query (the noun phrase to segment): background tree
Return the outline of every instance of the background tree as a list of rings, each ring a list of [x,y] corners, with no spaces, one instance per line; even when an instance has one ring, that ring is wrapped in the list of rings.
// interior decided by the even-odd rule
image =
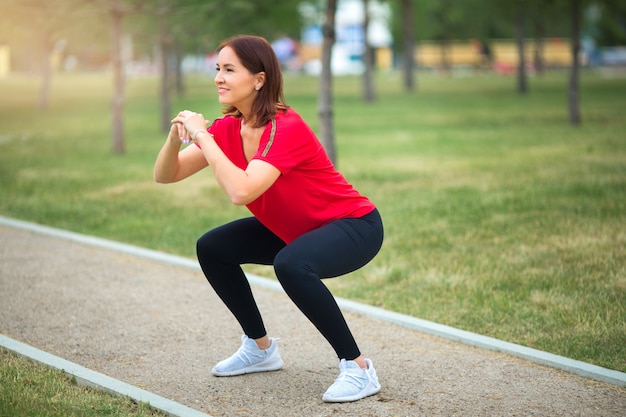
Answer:
[[[413,91],[416,89],[414,77],[415,59],[415,40],[414,25],[413,0],[401,0],[401,8],[400,13],[402,25],[401,37],[403,46],[402,55],[403,57],[402,62],[403,78],[404,86],[406,91]]]
[[[335,30],[335,18],[337,6],[336,0],[327,0],[326,7],[325,20],[322,25],[323,38],[322,51],[322,67],[320,79],[319,101],[318,114],[320,125],[320,139],[333,164],[337,162],[334,134],[334,128],[332,99],[333,95],[332,90],[332,72],[331,65],[332,49],[335,42],[336,35]]]
[[[364,44],[364,48],[363,59],[364,63],[363,86],[363,97],[366,102],[370,102],[375,101],[376,97],[373,78],[374,72],[374,63],[375,59],[374,55],[374,51],[369,41],[369,31],[370,13],[369,0],[362,0],[363,4],[364,20],[363,24]]]
[[[542,75],[545,71],[545,62],[544,57],[546,30],[546,26],[549,21],[547,20],[549,7],[550,0],[546,0],[545,2],[540,4],[540,8],[543,9],[534,14],[530,17],[532,21],[533,34],[535,46],[533,53],[533,66],[537,75]]]
[[[153,55],[153,59],[158,61],[160,80],[159,96],[160,110],[159,125],[161,131],[168,131],[172,117],[171,100],[173,90],[179,95],[184,94],[184,81],[182,69],[182,57],[187,54],[204,56],[215,50],[219,41],[230,36],[241,33],[255,33],[271,39],[280,33],[293,32],[299,27],[298,13],[296,3],[283,0],[278,0],[271,5],[281,12],[270,13],[268,5],[252,1],[242,1],[227,3],[202,0],[153,0],[140,2],[136,12],[127,18],[129,24],[126,28],[134,37],[147,55]],[[154,56],[155,49],[159,53]]]
[[[515,41],[517,52],[517,59],[518,63],[516,71],[516,91],[521,95],[527,94],[528,90],[528,81],[526,59],[526,27],[529,17],[530,10],[535,10],[534,3],[542,0],[512,0],[507,2],[503,2],[496,0],[485,0],[484,5],[489,12],[492,18],[503,21],[505,25],[510,25]]]
[[[561,0],[545,0],[541,1],[532,1],[528,6],[529,12],[527,15],[527,27],[528,39],[533,39],[534,43],[534,47],[532,61],[532,67],[537,75],[542,75],[547,69],[545,61],[545,50],[546,40],[553,37],[559,38],[564,37],[569,37],[570,33],[570,29],[567,4]]]
[[[124,118],[123,114],[125,99],[125,71],[122,53],[122,22],[126,12],[123,7],[120,0],[111,0],[109,12],[110,16],[111,34],[111,57],[113,73],[113,94],[111,106],[112,140],[112,148],[114,153],[121,154],[125,152]]]
[[[581,118],[579,98],[579,83],[580,61],[580,47],[581,25],[581,0],[570,0],[571,13],[572,35],[571,44],[572,62],[570,72],[568,87],[568,111],[570,124],[579,125],[581,122]]]
[[[3,18],[2,25],[7,43],[13,45],[13,50],[20,51],[19,57],[30,71],[39,73],[41,77],[40,89],[37,106],[41,111],[48,107],[50,96],[50,88],[55,67],[62,65],[62,60],[67,44],[66,39],[71,32],[71,28],[88,18],[89,10],[81,7],[77,0],[64,0],[56,2],[43,2],[35,0],[2,0],[1,7]]]
[[[390,2],[393,11],[392,15],[391,28],[394,39],[399,40],[394,44],[400,49],[398,55],[402,57],[401,61],[404,87],[408,91],[415,89],[415,71],[419,66],[414,57],[415,51],[419,50],[421,41],[438,41],[442,52],[446,56],[449,42],[455,40],[480,39],[484,41],[491,38],[504,37],[513,37],[513,31],[511,25],[494,18],[491,8],[490,0],[466,0],[461,2],[434,0],[401,0]]]
[[[207,4],[204,10],[206,25],[203,29],[211,38],[215,47],[217,42],[225,38],[238,34],[250,34],[264,36],[270,41],[284,35],[299,38],[302,25],[302,21],[299,11],[299,1],[287,0],[276,0],[269,2],[261,2],[253,0],[243,0],[228,2],[212,0],[201,2]]]
[[[181,96],[185,90],[182,74],[182,56],[186,54],[204,56],[214,51],[220,41],[231,36],[243,33],[263,36],[271,40],[285,33],[299,34],[300,21],[296,1],[277,0],[271,4],[252,1],[242,1],[225,3],[218,1],[194,0],[157,0],[156,6],[144,11],[144,15],[148,20],[142,27],[152,27],[152,32],[156,34],[156,42],[160,52],[159,63],[161,79],[160,84],[160,126],[163,131],[169,130],[171,115],[171,94],[174,89]]]
[[[592,14],[593,26],[591,35],[594,35],[597,46],[607,47],[620,46],[626,45],[626,0],[599,0],[594,2],[590,5]]]
[[[53,3],[36,0],[0,0],[1,16],[0,41],[11,46],[13,66],[40,74],[42,79],[38,105],[42,109],[48,105],[53,69],[51,56],[63,58],[64,53],[76,55],[81,68],[104,68],[113,63],[112,127],[114,152],[124,152],[123,123],[124,86],[123,37],[132,36],[134,50],[156,59],[154,46],[159,44],[161,73],[161,107],[159,124],[162,129],[169,127],[171,91],[175,88],[178,94],[185,92],[181,64],[183,55],[203,56],[213,51],[220,40],[239,33],[258,34],[271,41],[281,36],[299,37],[303,21],[299,9],[301,2],[290,0],[277,0],[271,3],[246,0],[225,3],[212,0],[57,0]],[[626,33],[623,22],[626,15],[626,0],[514,0],[507,2],[496,0],[468,0],[461,2],[446,0],[402,0],[389,3],[393,11],[393,32],[396,45],[402,48],[403,79],[407,90],[414,89],[414,51],[420,40],[434,40],[439,42],[445,57],[448,43],[456,40],[510,38],[517,33],[519,58],[517,90],[523,92],[528,90],[525,42],[531,33],[535,40],[534,68],[540,72],[544,66],[542,58],[543,40],[550,37],[570,37],[572,44],[572,62],[567,90],[568,111],[572,124],[579,124],[581,119],[578,101],[581,37],[593,35],[597,45],[618,45],[626,42]],[[333,128],[331,54],[334,41],[334,18],[338,1],[310,0],[320,12],[325,14],[323,54],[324,67],[320,81],[319,111],[321,138],[332,159],[336,162]],[[375,97],[371,65],[374,60],[368,47],[364,57],[368,69],[364,75],[364,98]],[[597,16],[590,31],[584,18],[591,9]]]
[[[514,5],[515,34],[518,57],[517,80],[517,92],[521,94],[526,94],[528,91],[526,56],[526,28],[525,28],[527,19],[526,12],[526,6],[520,1],[516,1]]]

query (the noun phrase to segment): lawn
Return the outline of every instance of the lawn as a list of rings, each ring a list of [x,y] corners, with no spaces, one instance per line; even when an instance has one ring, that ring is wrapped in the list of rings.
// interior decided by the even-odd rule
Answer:
[[[118,397],[87,387],[78,386],[76,380],[58,370],[51,369],[35,363],[30,360],[0,348],[0,416],[9,417],[162,417],[166,415],[154,409],[145,403],[137,403],[129,398]]]
[[[327,283],[335,295],[625,372],[626,368],[626,120],[624,113],[626,78],[585,72],[581,81],[582,126],[574,127],[567,123],[565,72],[530,78],[530,93],[523,97],[514,92],[515,79],[485,75],[469,77],[419,75],[417,93],[404,93],[398,75],[379,74],[376,80],[378,100],[369,104],[361,101],[361,79],[348,77],[335,79],[334,115],[339,169],[379,206],[386,228],[386,240],[380,255],[364,269]],[[36,110],[39,79],[16,75],[0,81],[0,214],[194,258],[195,241],[205,230],[248,213],[244,208],[232,206],[207,171],[178,184],[159,185],[152,182],[152,165],[165,136],[159,131],[158,80],[134,78],[127,82],[125,155],[113,155],[110,123],[111,80],[109,74],[60,74],[55,77],[48,110]],[[198,110],[208,117],[218,117],[219,110],[211,77],[194,76],[187,79],[187,94],[173,102],[172,111],[185,108]],[[286,78],[286,99],[317,130],[317,79],[289,74]],[[250,266],[248,271],[272,277],[271,268]]]

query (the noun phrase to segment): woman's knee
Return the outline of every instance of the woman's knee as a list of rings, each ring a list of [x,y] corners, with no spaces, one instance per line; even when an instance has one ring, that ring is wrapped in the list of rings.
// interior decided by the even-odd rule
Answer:
[[[209,231],[199,238],[196,243],[196,252],[198,260],[205,273],[220,267],[221,265],[229,263],[228,259],[229,255],[225,247],[223,240],[213,231]]]
[[[278,279],[284,287],[291,287],[294,283],[303,282],[307,275],[313,272],[310,266],[303,262],[301,258],[293,255],[290,250],[281,250],[274,259],[274,269]]]
[[[274,270],[279,280],[283,277],[291,275],[292,271],[291,270],[293,266],[291,261],[288,255],[285,250],[278,252],[275,258],[273,264]]]
[[[207,254],[214,253],[219,247],[211,231],[209,231],[203,235],[197,240],[196,245],[196,252],[199,258],[201,256],[204,256]]]

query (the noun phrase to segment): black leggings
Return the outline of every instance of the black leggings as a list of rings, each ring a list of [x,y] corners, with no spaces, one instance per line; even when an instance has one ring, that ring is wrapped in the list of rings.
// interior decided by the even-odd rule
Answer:
[[[253,217],[237,220],[207,232],[197,241],[197,253],[200,265],[210,284],[241,325],[245,334],[252,339],[261,338],[267,334],[249,284],[240,265],[247,263],[269,265],[273,264],[277,277],[288,296],[331,344],[340,359],[352,360],[361,355],[356,342],[334,298],[321,279],[340,276],[358,269],[368,263],[379,252],[383,239],[383,225],[377,209],[361,218],[339,219],[297,238],[288,245]]]

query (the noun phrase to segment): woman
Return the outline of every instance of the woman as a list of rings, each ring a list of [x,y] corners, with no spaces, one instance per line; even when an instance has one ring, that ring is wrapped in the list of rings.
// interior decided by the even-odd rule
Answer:
[[[285,104],[279,63],[270,44],[263,37],[237,36],[221,43],[218,49],[215,82],[220,103],[224,105],[224,116],[214,121],[210,127],[202,115],[186,110],[177,115],[155,163],[154,177],[159,184],[179,181],[209,166],[222,189],[235,205],[246,205],[254,216],[231,222],[206,233],[197,241],[197,255],[204,274],[218,295],[236,318],[243,329],[242,345],[232,356],[218,363],[211,372],[218,377],[279,370],[283,365],[275,339],[268,336],[248,282],[240,265],[246,263],[273,265],[278,279],[289,297],[329,342],[338,355],[340,374],[323,396],[325,402],[355,401],[380,391],[380,385],[371,360],[363,357],[333,296],[321,279],[341,276],[362,267],[374,257],[382,245],[383,227],[378,211],[371,201],[357,192],[334,167],[314,133],[295,111]],[[194,141],[195,145],[180,150],[182,142]]]

